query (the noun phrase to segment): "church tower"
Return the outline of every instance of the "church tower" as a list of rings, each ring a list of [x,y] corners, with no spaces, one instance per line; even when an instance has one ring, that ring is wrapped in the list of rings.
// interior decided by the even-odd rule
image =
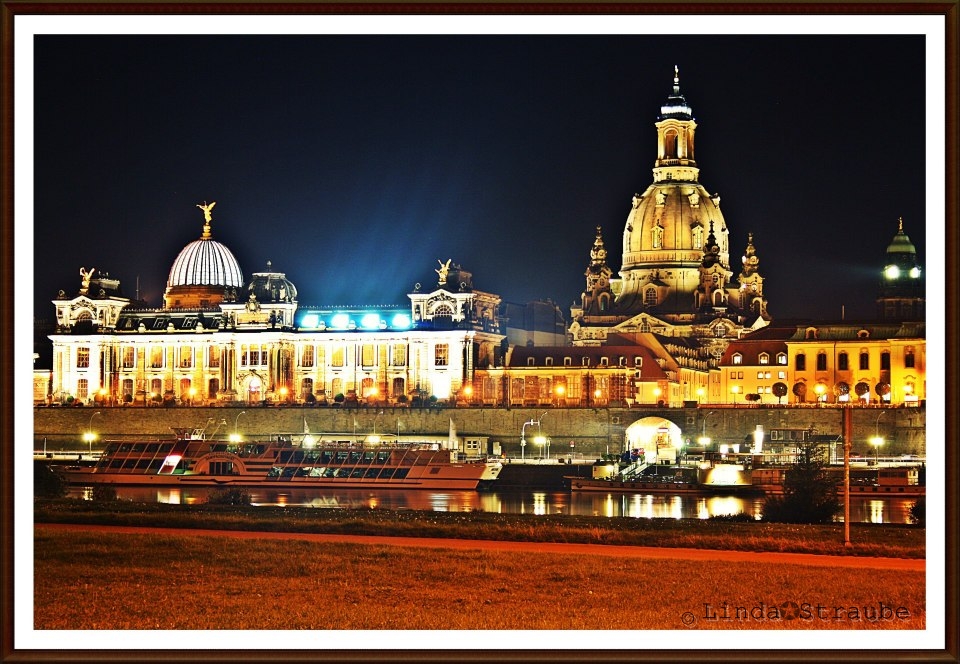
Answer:
[[[609,312],[615,297],[611,287],[611,281],[612,271],[606,263],[607,252],[605,248],[602,236],[602,229],[598,225],[594,242],[590,252],[590,262],[584,274],[586,281],[586,288],[581,294],[580,306],[572,309],[575,316],[581,316],[585,313],[596,315],[601,315],[605,312]]]
[[[617,279],[609,276],[599,231],[587,273],[587,290],[582,294],[580,306],[571,307],[571,336],[574,343],[600,343],[609,335],[649,331],[666,336],[723,338],[736,336],[739,329],[764,327],[769,319],[752,234],[748,239],[738,284],[730,264],[729,232],[717,194],[712,194],[700,183],[700,173],[695,157],[695,134],[698,126],[691,107],[680,90],[679,73],[675,66],[672,88],[654,125],[657,137],[651,184],[640,194],[633,194],[622,237],[622,261]]]
[[[898,231],[886,251],[886,260],[881,279],[877,303],[878,319],[891,321],[919,321],[925,319],[925,291],[922,274],[915,247],[903,230],[902,216],[899,221]]]

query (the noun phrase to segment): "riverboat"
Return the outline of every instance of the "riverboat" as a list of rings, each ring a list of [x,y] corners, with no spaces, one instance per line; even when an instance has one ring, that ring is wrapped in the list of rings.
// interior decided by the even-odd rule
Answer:
[[[454,449],[448,449],[438,442],[401,441],[379,436],[357,437],[351,434],[297,435],[275,435],[264,441],[240,442],[207,439],[202,429],[174,428],[175,438],[164,440],[108,441],[100,460],[92,468],[77,465],[57,467],[68,483],[77,487],[103,484],[122,485],[244,487],[274,487],[280,485],[302,488],[387,489],[416,489],[473,490],[487,488],[495,482],[502,468],[501,461],[465,458]]]

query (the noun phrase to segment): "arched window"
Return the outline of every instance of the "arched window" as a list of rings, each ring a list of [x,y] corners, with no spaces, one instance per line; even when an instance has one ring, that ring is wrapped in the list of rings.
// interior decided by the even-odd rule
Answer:
[[[816,360],[816,371],[826,371],[827,367],[827,355],[823,352],[818,352]]]
[[[805,354],[797,354],[795,357],[795,371],[806,371],[806,361]]]
[[[653,227],[652,232],[652,245],[654,249],[658,249],[662,247],[663,235],[664,229],[658,224]]]
[[[648,306],[652,306],[656,305],[658,300],[657,296],[657,292],[654,287],[650,287],[645,289],[644,296],[644,304]]]
[[[732,362],[734,365],[738,365],[742,364],[743,356],[739,353],[735,353],[732,357]]]
[[[915,355],[913,347],[907,347],[904,358],[904,364],[905,368],[915,368]]]
[[[864,371],[869,369],[870,362],[869,361],[869,353],[864,351],[859,354],[859,369]]]
[[[678,133],[674,130],[664,133],[664,157],[668,159],[676,159],[677,157]]]
[[[837,359],[837,370],[841,371],[845,371],[849,370],[849,363],[848,354],[845,352],[839,352]]]
[[[769,364],[769,354],[765,352],[762,353],[760,353],[759,358],[758,357],[760,366],[761,365],[765,365]]]
[[[776,357],[777,364],[780,365],[787,365],[787,354],[785,353],[778,353]]]

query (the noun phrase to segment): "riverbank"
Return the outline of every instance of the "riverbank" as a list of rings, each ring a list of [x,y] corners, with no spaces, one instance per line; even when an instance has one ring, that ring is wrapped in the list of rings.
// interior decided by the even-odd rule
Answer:
[[[275,532],[319,533],[536,542],[553,542],[803,553],[829,555],[925,558],[925,528],[892,524],[851,524],[851,547],[843,545],[843,524],[819,525],[778,524],[720,518],[708,519],[645,519],[555,515],[525,515],[478,512],[444,512],[373,509],[319,509],[307,507],[275,507],[213,504],[181,505],[119,501],[86,501],[71,499],[37,499],[33,516],[36,523],[64,523]]]

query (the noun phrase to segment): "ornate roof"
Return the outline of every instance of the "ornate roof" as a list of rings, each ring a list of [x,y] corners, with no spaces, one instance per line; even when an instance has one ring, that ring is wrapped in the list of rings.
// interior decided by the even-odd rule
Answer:
[[[205,220],[202,237],[190,243],[179,253],[172,266],[168,278],[167,287],[194,286],[242,287],[243,283],[243,275],[236,258],[226,246],[212,239],[210,228],[210,211],[215,203],[205,207],[197,206],[204,210]]]

